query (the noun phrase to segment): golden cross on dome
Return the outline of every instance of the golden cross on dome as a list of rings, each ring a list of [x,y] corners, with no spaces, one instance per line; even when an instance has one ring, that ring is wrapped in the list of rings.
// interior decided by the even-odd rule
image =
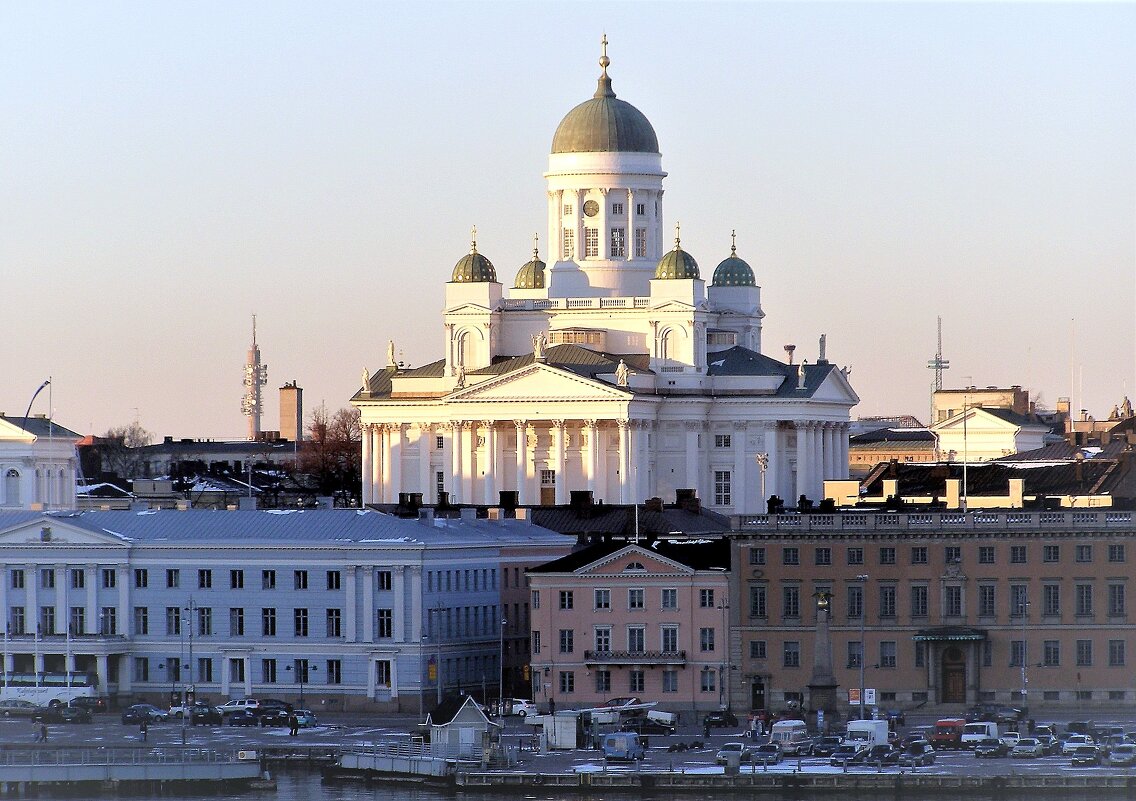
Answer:
[[[675,250],[680,249],[680,233],[681,223],[676,221],[675,230],[676,228],[675,241]]]
[[[599,63],[605,74],[610,61],[607,55],[607,49],[608,41],[606,37],[606,32],[604,32],[601,42],[602,48],[602,54]]]
[[[538,247],[539,239],[539,233],[534,233],[533,239],[534,243],[533,254],[535,259],[539,259],[539,245]]]
[[[476,248],[477,228],[475,224],[471,228],[471,254],[477,253]]]
[[[736,255],[736,230],[731,230],[731,256]]]

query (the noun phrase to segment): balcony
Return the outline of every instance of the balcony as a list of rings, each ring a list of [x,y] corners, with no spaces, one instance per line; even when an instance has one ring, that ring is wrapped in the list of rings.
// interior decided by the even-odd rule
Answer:
[[[686,651],[605,651],[585,650],[584,655],[584,662],[589,665],[673,665],[684,666],[686,662]]]

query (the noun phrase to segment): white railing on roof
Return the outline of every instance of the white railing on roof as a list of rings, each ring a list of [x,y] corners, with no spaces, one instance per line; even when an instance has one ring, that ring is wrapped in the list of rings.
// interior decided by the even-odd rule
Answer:
[[[1093,530],[1130,530],[1136,534],[1136,514],[1129,511],[1050,510],[1042,511],[1026,511],[1020,510],[963,512],[959,510],[904,513],[888,511],[867,511],[858,509],[845,512],[809,514],[751,515],[732,518],[732,525],[735,531],[785,529],[797,531],[824,532],[890,530],[915,530],[926,532],[940,529],[956,533],[962,530],[988,530],[1002,528],[1018,531],[1029,529],[1041,531],[1088,529]]]
[[[590,298],[502,298],[502,308],[506,310],[574,309],[645,308],[650,305],[650,297],[594,297]]]

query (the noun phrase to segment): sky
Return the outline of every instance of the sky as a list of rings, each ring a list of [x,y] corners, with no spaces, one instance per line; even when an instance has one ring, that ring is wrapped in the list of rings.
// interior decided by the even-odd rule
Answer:
[[[0,411],[19,417],[44,378],[53,381],[32,408],[83,434],[137,422],[159,437],[243,438],[243,366],[254,312],[267,376],[263,428],[278,428],[277,388],[294,379],[305,390],[305,409],[346,407],[364,367],[382,369],[388,339],[411,366],[441,358],[443,284],[468,246],[471,225],[506,286],[531,253],[533,232],[547,238],[544,169],[559,119],[594,92],[601,35],[607,33],[614,90],[652,120],[666,169],[666,227],[681,220],[684,246],[708,277],[729,251],[731,229],[762,287],[764,352],[780,359],[787,342],[812,362],[823,332],[831,362],[848,366],[861,402],[852,415],[928,414],[937,317],[943,317],[944,387],[1022,385],[1051,409],[1062,396],[1100,418],[1136,388],[1136,7],[1119,3],[564,3],[11,2],[0,3],[0,305],[6,344],[0,356]]]

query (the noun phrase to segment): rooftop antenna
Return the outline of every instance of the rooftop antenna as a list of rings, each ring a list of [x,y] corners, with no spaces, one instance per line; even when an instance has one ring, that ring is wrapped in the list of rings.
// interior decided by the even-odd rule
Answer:
[[[945,369],[949,369],[950,363],[943,358],[942,339],[942,324],[941,315],[937,319],[937,349],[935,357],[927,362],[927,368],[934,370],[934,378],[932,386],[932,393],[942,391],[942,374]],[[932,395],[931,414],[931,424],[934,425],[934,404]]]

